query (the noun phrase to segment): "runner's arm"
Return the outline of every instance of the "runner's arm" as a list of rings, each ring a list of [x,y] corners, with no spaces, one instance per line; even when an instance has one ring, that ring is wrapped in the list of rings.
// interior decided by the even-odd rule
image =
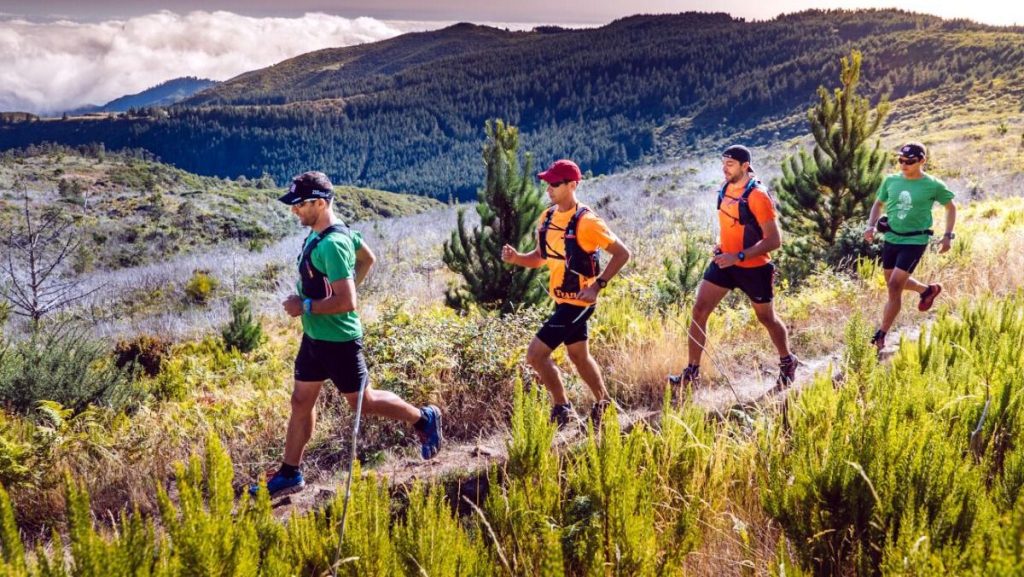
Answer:
[[[875,226],[881,216],[882,209],[884,204],[882,201],[876,199],[873,204],[870,211],[867,223],[867,229],[875,230]]]
[[[332,294],[326,298],[311,301],[311,312],[318,315],[325,314],[339,314],[355,311],[357,303],[356,288],[356,282],[351,278],[339,279],[331,283]]]
[[[362,284],[375,261],[375,255],[364,242],[356,252],[355,277],[355,285],[358,286]]]
[[[544,265],[547,261],[541,255],[539,247],[528,253],[520,253],[509,245],[505,245],[502,250],[502,258],[504,262],[528,268],[538,268]]]
[[[781,232],[778,226],[777,219],[772,219],[760,224],[763,234],[763,238],[748,249],[744,250],[744,256],[748,259],[766,254],[781,247]]]
[[[944,207],[946,212],[945,234],[952,234],[955,226],[957,213],[955,202],[951,199]]]
[[[599,277],[605,281],[610,281],[622,268],[631,259],[631,252],[628,247],[621,242],[621,240],[616,240],[604,249],[612,256],[610,260],[602,273]]]

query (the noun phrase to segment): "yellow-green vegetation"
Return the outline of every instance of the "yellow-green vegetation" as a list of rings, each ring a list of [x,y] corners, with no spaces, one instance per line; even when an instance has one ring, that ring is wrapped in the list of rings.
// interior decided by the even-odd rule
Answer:
[[[865,262],[849,272],[820,271],[799,288],[780,286],[778,311],[790,326],[797,354],[810,358],[847,346],[846,383],[838,388],[822,376],[791,404],[787,416],[751,414],[735,423],[710,420],[699,406],[669,412],[653,430],[642,426],[623,439],[614,431],[560,458],[548,451],[545,404],[522,398],[524,410],[512,411],[518,383],[531,379],[523,361],[526,345],[548,311],[536,308],[500,317],[474,309],[460,314],[436,304],[410,305],[371,295],[365,342],[374,386],[396,391],[413,403],[436,402],[445,412],[449,442],[469,441],[512,419],[509,469],[490,474],[491,495],[478,504],[492,529],[476,524],[480,514],[455,519],[431,488],[399,508],[375,481],[360,481],[351,531],[360,536],[360,509],[372,500],[374,532],[352,540],[364,549],[345,551],[343,559],[371,550],[390,557],[379,566],[397,574],[428,562],[423,549],[437,550],[402,526],[412,511],[436,522],[459,563],[502,573],[502,558],[521,575],[561,567],[573,575],[592,572],[594,560],[621,565],[620,574],[652,574],[678,566],[697,574],[785,569],[861,565],[863,575],[902,564],[942,563],[949,573],[970,573],[982,535],[998,560],[1008,546],[994,531],[1012,535],[1020,472],[1013,387],[998,381],[1018,367],[1021,296],[1010,297],[1024,281],[1024,198],[969,203],[962,211],[953,252],[926,255],[917,275],[947,285],[937,313],[922,317],[909,296],[899,329],[936,320],[919,344],[907,342],[890,369],[873,366],[863,357],[869,326],[880,313],[885,291],[879,266]],[[265,341],[249,354],[226,347],[219,335],[177,344],[125,343],[126,357],[160,356],[155,375],[137,371],[128,386],[130,404],[57,402],[42,393],[0,414],[0,480],[9,494],[17,525],[34,539],[77,505],[65,504],[65,474],[86,490],[98,519],[136,508],[154,524],[154,552],[174,541],[153,486],[212,437],[221,438],[234,464],[235,485],[251,481],[280,459],[298,331],[294,322],[264,318]],[[662,406],[665,375],[682,364],[691,285],[679,247],[701,252],[702,239],[637,243],[638,265],[606,290],[592,328],[592,345],[615,397],[627,407]],[[775,366],[774,351],[745,301],[735,296],[711,318],[708,347],[725,372],[705,364],[711,387]],[[893,459],[942,441],[943,471],[955,471],[957,496],[970,485],[972,516],[949,530],[942,487],[909,489]],[[339,438],[350,429],[351,411],[335,392],[327,386],[305,466],[311,480],[334,474],[348,453]],[[329,508],[272,530],[301,537],[273,549],[310,573],[321,572],[333,550]],[[850,502],[820,503],[821,484],[841,473],[842,487],[855,487],[866,476],[883,502],[868,513],[867,525],[829,525]],[[414,444],[406,427],[380,419],[366,419],[358,457],[370,464],[382,450],[401,451]],[[878,404],[901,406],[899,417],[919,426],[920,439],[901,429],[891,429],[902,450],[879,448],[874,462],[848,435],[870,429],[875,445],[899,419]],[[571,371],[567,375],[570,398],[585,409],[589,396]],[[981,422],[986,384],[993,400],[976,442],[962,439]],[[864,470],[830,461],[829,438],[847,444],[834,450]],[[914,494],[923,509],[893,503],[895,492]],[[817,513],[787,518],[791,503]],[[115,549],[135,529],[119,526]],[[242,535],[253,530],[242,526],[217,534]],[[848,319],[858,314],[862,320],[847,334]],[[913,398],[889,399],[890,388]],[[666,270],[663,258],[674,256],[678,264]],[[533,426],[523,412],[533,402]],[[989,574],[1013,573],[992,565]],[[667,299],[665,282],[678,290]],[[827,475],[809,466],[832,467]],[[814,421],[821,410],[831,417]]]
[[[337,545],[341,494],[322,509],[298,514],[285,523],[274,520],[266,494],[234,500],[231,461],[215,435],[207,443],[205,457],[177,467],[176,499],[158,488],[159,518],[124,512],[113,527],[96,527],[86,489],[70,477],[64,484],[68,507],[66,531],[54,533],[51,548],[26,553],[8,493],[0,491],[0,567],[9,575],[316,575],[334,570],[340,575],[676,575],[695,568],[705,549],[726,535],[739,546],[740,557],[717,560],[717,572],[843,575],[1017,575],[1022,571],[1024,450],[1017,441],[1024,425],[1024,292],[1009,297],[947,309],[917,343],[903,345],[890,367],[880,366],[863,340],[868,327],[857,317],[846,326],[849,340],[839,380],[820,375],[780,409],[757,412],[735,420],[715,420],[685,401],[679,410],[667,402],[658,423],[622,433],[615,418],[606,419],[598,437],[591,431],[584,443],[562,454],[551,451],[556,429],[548,421],[546,395],[515,387],[507,463],[490,471],[488,495],[461,517],[444,502],[443,487],[414,486],[397,505],[382,480],[357,469],[343,542]],[[766,554],[756,546],[751,507],[783,528],[777,546]]]
[[[233,180],[199,176],[157,161],[150,153],[139,150],[108,152],[100,144],[74,148],[55,145],[44,145],[0,154],[0,228],[17,218],[27,193],[33,211],[56,209],[72,218],[84,242],[80,253],[72,256],[74,270],[80,273],[95,269],[131,267],[162,260],[174,254],[193,252],[228,241],[241,242],[255,251],[295,230],[293,215],[275,199],[284,191],[269,177]],[[435,199],[339,185],[336,206],[337,214],[347,222],[410,215],[441,206]]]

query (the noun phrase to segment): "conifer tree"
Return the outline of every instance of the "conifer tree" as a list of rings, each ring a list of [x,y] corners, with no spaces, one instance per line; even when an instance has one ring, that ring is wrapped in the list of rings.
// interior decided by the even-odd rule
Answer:
[[[823,85],[818,88],[819,101],[807,114],[815,144],[811,154],[802,148],[797,155],[787,157],[782,164],[783,176],[773,183],[781,204],[781,222],[784,229],[795,235],[807,237],[816,249],[822,250],[834,244],[841,227],[848,220],[866,218],[887,163],[887,154],[876,137],[871,141],[882,125],[889,111],[889,102],[884,96],[873,111],[868,99],[857,94],[861,68],[861,52],[854,50],[848,58],[841,58],[841,85],[831,94]]]
[[[476,208],[481,224],[467,231],[464,211],[459,211],[457,228],[444,246],[443,260],[449,269],[463,276],[464,284],[447,290],[446,299],[449,306],[462,309],[472,303],[507,314],[520,304],[533,305],[543,301],[545,294],[539,279],[540,270],[515,267],[501,261],[501,247],[507,243],[521,251],[527,251],[534,245],[536,223],[545,207],[540,189],[534,182],[531,157],[528,153],[521,168],[519,160],[519,132],[515,126],[507,125],[501,119],[486,123],[487,140],[483,149],[483,157],[486,168],[486,184],[479,192]]]
[[[225,345],[229,348],[234,348],[243,353],[247,353],[258,347],[264,337],[260,323],[254,319],[249,299],[241,296],[233,300],[230,307],[232,319],[222,330],[222,335]]]

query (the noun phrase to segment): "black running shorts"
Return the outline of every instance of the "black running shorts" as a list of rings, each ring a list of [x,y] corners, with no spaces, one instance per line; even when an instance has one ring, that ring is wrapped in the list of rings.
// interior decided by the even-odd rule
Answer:
[[[897,268],[910,273],[914,271],[927,248],[927,245],[912,244],[900,244],[885,242],[883,246],[882,255],[882,259],[883,269],[890,270]]]
[[[562,344],[569,345],[589,339],[587,321],[594,312],[595,306],[582,307],[565,303],[556,305],[554,313],[545,323],[535,336],[553,350]]]
[[[318,382],[330,379],[341,393],[356,393],[368,382],[368,371],[362,349],[362,338],[344,342],[337,342],[317,340],[304,335],[295,361],[294,378],[298,381]]]
[[[717,286],[731,290],[738,288],[748,296],[753,303],[763,304],[772,302],[774,295],[774,287],[775,267],[773,263],[768,263],[759,267],[745,268],[734,266],[722,268],[712,261],[704,273],[703,279]]]

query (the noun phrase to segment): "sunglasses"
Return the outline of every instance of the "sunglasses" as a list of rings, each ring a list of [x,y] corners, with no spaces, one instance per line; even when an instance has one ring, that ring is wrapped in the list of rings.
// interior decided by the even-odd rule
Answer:
[[[563,181],[556,183],[548,183],[548,185],[552,188],[557,188],[570,182],[572,182],[572,180],[563,180]]]
[[[913,165],[921,161],[923,159],[914,159],[902,158],[898,158],[898,163],[902,165]]]

